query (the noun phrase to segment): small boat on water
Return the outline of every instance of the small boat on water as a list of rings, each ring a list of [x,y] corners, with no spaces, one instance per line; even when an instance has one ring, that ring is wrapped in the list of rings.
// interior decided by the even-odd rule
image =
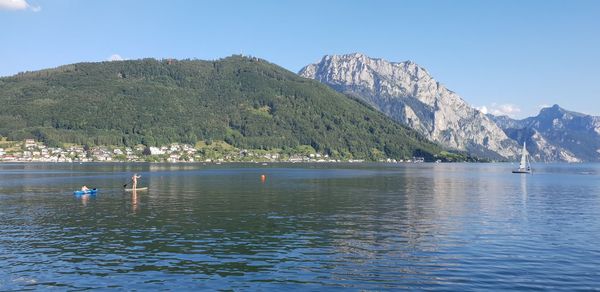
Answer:
[[[92,194],[96,194],[98,190],[95,188],[93,189],[89,189],[84,191],[80,190],[76,191],[73,192],[74,195],[79,195]]]
[[[512,173],[518,173],[525,174],[532,173],[532,171],[529,159],[529,154],[527,150],[526,149],[526,145],[524,141],[522,152],[520,164],[518,169],[517,170],[513,170]]]
[[[136,188],[135,191],[147,191],[148,189],[148,187],[139,187],[141,188]],[[132,188],[125,188],[124,191],[129,192],[131,192],[135,190]]]

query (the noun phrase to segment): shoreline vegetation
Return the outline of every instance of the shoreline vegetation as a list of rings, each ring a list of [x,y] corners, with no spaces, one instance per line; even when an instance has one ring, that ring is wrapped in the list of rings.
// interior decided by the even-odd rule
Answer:
[[[233,146],[223,141],[202,141],[193,145],[181,143],[173,143],[159,147],[149,147],[141,144],[133,147],[117,146],[97,146],[65,144],[61,147],[50,147],[41,142],[30,139],[22,141],[10,141],[0,136],[0,162],[68,162],[72,163],[85,162],[142,162],[173,163],[198,162],[211,163],[234,162],[261,163],[272,162],[285,162],[289,163],[302,162],[326,162],[330,163],[341,162],[375,162],[398,163],[447,162],[460,162],[469,161],[465,155],[443,152],[432,160],[417,156],[398,159],[386,157],[381,153],[376,153],[369,159],[363,159],[355,158],[350,155],[340,156],[332,156],[318,152],[309,145],[302,145],[293,148],[264,150],[260,149],[241,149]]]

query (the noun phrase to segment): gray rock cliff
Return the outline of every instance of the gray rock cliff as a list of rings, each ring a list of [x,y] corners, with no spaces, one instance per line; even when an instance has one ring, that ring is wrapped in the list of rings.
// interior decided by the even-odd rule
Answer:
[[[490,118],[468,104],[458,95],[437,82],[425,69],[410,61],[397,63],[368,57],[362,54],[353,54],[324,56],[320,62],[306,66],[298,73],[304,77],[314,79],[326,84],[338,91],[357,97],[394,119],[415,129],[430,139],[448,147],[467,151],[474,155],[496,159],[506,158],[511,159],[515,157],[518,151],[518,145],[511,139]]]

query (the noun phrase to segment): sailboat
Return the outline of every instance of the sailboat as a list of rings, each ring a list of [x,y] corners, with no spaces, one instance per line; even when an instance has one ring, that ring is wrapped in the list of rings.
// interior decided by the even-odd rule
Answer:
[[[528,151],[526,149],[526,145],[524,141],[522,152],[520,164],[518,169],[517,170],[513,170],[512,173],[531,173],[532,171],[530,164]]]

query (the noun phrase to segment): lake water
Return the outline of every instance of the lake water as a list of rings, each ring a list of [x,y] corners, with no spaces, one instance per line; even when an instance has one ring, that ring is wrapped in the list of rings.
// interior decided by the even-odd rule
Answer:
[[[532,175],[511,174],[511,164],[340,164],[318,165],[296,164],[233,164],[213,165],[191,164],[92,164],[0,164],[0,290],[56,288],[69,290],[87,288],[207,290],[225,289],[244,290],[346,290],[396,290],[404,288],[438,290],[544,289],[555,290],[600,289],[600,165],[589,164],[563,165],[534,165],[536,173]],[[150,187],[148,192],[124,193],[122,188],[134,171],[142,174],[141,185]],[[96,196],[73,196],[72,191],[84,185],[101,189]]]

